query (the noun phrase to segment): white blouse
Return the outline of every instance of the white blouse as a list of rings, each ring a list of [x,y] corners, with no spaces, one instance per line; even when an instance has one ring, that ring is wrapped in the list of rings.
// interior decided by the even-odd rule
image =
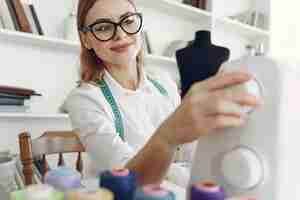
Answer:
[[[157,76],[151,75],[151,78],[156,80],[168,92],[167,96],[162,95],[159,91],[147,78],[146,72],[140,69],[141,75],[140,82],[138,87],[135,91],[124,88],[106,71],[104,73],[104,79],[108,86],[116,102],[121,113],[124,129],[124,142],[116,131],[114,120],[114,115],[110,105],[106,100],[101,90],[97,85],[85,83],[71,91],[61,108],[62,111],[69,113],[72,125],[74,130],[78,131],[81,140],[98,171],[119,167],[123,167],[146,143],[151,136],[164,120],[173,113],[176,108],[180,103],[180,97],[175,83],[165,74],[162,76]],[[170,168],[170,174],[182,174],[181,178],[189,176],[185,170],[172,164]]]

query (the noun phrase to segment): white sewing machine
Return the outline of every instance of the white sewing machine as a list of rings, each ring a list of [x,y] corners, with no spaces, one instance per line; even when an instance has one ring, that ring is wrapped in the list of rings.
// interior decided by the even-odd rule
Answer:
[[[257,200],[275,200],[300,199],[300,99],[300,75],[286,66],[269,58],[261,57],[245,57],[240,60],[227,63],[222,67],[228,68],[245,66],[248,70],[254,74],[258,82],[251,86],[253,91],[262,95],[264,100],[264,105],[256,110],[249,113],[249,118],[247,123],[244,127],[227,129],[210,135],[199,140],[192,168],[191,183],[206,180],[211,180],[220,184],[224,187],[227,197],[238,196],[249,196],[256,197]]]

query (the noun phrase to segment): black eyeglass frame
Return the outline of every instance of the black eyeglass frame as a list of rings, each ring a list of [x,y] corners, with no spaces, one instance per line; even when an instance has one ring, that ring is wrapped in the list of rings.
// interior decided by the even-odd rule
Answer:
[[[136,12],[128,15],[121,19],[118,23],[108,20],[103,20],[99,22],[97,22],[97,20],[93,23],[87,26],[84,26],[79,29],[81,31],[84,33],[91,32],[96,39],[104,42],[107,41],[108,41],[114,38],[116,34],[118,26],[126,33],[130,35],[132,35],[136,34],[141,30],[143,23],[143,17],[142,13],[138,12]],[[115,28],[114,27],[114,32],[110,38],[105,40],[103,40],[97,37],[93,30],[93,27],[98,24],[100,24],[101,23],[108,23],[113,24]],[[141,22],[139,26],[139,27],[136,32],[132,33],[127,32],[122,26],[123,21],[127,19],[129,17],[133,16],[136,15],[140,18]]]

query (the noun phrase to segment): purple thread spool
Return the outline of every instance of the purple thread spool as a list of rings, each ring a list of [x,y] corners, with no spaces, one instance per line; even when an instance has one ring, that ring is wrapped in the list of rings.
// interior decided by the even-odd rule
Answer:
[[[136,177],[137,177],[135,173],[127,169],[116,169],[118,170],[107,171],[103,171],[105,172],[101,173],[99,186],[107,189],[113,192],[115,199],[116,200],[132,200],[134,196],[135,191],[137,187],[137,182]]]
[[[158,185],[146,185],[146,186],[138,188],[136,192],[134,200],[175,200],[175,196],[174,193],[163,188]]]
[[[225,199],[224,190],[219,186],[212,182],[201,182],[203,183],[194,184],[191,186],[190,193],[191,200],[223,200]]]
[[[228,200],[256,200],[256,198],[252,197],[232,197],[234,198],[225,199]]]
[[[80,188],[81,186],[81,174],[77,171],[67,167],[59,167],[56,169],[51,170],[46,173],[44,182],[52,186],[56,189],[62,191],[67,191],[65,190]]]

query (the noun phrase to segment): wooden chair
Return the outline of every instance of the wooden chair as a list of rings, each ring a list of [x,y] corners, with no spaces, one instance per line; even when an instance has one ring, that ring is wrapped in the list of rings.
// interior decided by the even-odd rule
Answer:
[[[83,164],[81,154],[85,150],[79,139],[77,133],[72,131],[48,131],[38,138],[32,140],[30,135],[28,132],[24,132],[19,135],[20,156],[21,162],[23,166],[23,173],[25,181],[25,185],[33,184],[33,177],[34,169],[33,171],[34,160],[38,159],[42,159],[42,178],[48,170],[48,164],[46,159],[46,155],[55,154],[59,154],[58,166],[62,166],[65,164],[63,156],[63,153],[73,153],[78,152],[76,164],[76,168],[81,174],[83,169]]]

